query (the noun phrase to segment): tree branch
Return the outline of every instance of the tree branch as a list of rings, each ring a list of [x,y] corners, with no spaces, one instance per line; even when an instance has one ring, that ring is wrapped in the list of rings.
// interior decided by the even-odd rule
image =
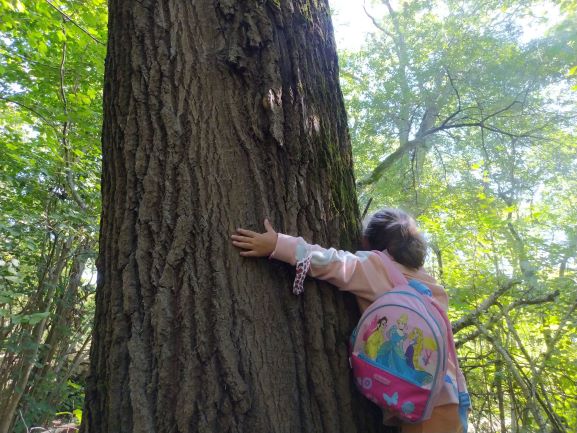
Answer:
[[[548,418],[556,427],[558,431],[563,431],[562,424],[552,407],[551,403],[547,397],[547,393],[540,382],[540,375],[536,367],[535,362],[526,349],[518,333],[508,315],[506,314],[502,317],[504,317],[510,335],[512,335],[517,346],[525,358],[532,374],[531,378],[524,372],[523,368],[520,367],[518,362],[516,362],[519,372],[523,375],[528,387],[530,388],[531,396],[538,401],[546,413]],[[542,392],[538,394],[538,388],[540,388]]]
[[[395,162],[403,156],[408,151],[412,150],[422,143],[425,138],[438,132],[467,127],[476,127],[510,137],[515,139],[529,137],[541,139],[542,137],[533,136],[532,133],[539,129],[519,133],[515,133],[503,130],[486,122],[504,112],[511,109],[514,105],[522,103],[516,99],[505,107],[494,112],[484,116],[479,120],[469,122],[449,123],[461,113],[475,107],[460,108],[460,96],[458,96],[459,105],[457,109],[442,121],[440,125],[435,127],[421,128],[413,140],[408,140],[398,148],[393,153],[388,155],[381,163],[379,163],[367,177],[357,182],[357,187],[364,187],[376,182],[381,178],[383,173]],[[449,80],[452,86],[455,85],[449,73]],[[428,116],[426,111],[424,119]],[[457,89],[453,87],[454,90],[458,93]],[[462,117],[461,120],[469,117]],[[422,123],[421,126],[427,125]]]
[[[58,134],[59,134],[59,132],[55,124],[54,124],[48,119],[43,115],[35,109],[13,99],[4,97],[0,95],[0,99],[9,103],[12,103],[31,112],[43,122],[50,127]]]
[[[376,182],[381,177],[383,172],[385,171],[404,155],[407,151],[412,150],[416,146],[417,142],[416,140],[411,140],[400,146],[394,152],[390,154],[381,162],[374,168],[370,175],[363,179],[358,181],[357,184],[358,187],[362,187],[367,186]]]
[[[374,16],[369,13],[366,7],[366,0],[364,0],[363,3],[363,9],[368,18],[371,20],[374,26],[388,36],[395,40],[395,36],[384,28],[383,26],[379,24]]]
[[[373,197],[370,197],[366,205],[361,217],[361,221],[363,221],[366,215],[373,200]]]
[[[518,300],[511,303],[504,308],[498,313],[491,316],[484,325],[489,328],[497,324],[498,321],[502,319],[504,315],[509,313],[512,310],[521,306],[541,304],[554,301],[559,294],[558,290],[544,296],[531,299]],[[455,344],[457,348],[460,347],[466,343],[475,339],[482,333],[477,330],[456,341]],[[479,325],[478,321],[465,325],[468,326]],[[463,329],[465,326],[462,326],[459,330]],[[460,323],[457,320],[455,324]],[[453,330],[455,325],[452,324]]]
[[[555,335],[550,340],[547,345],[548,349],[546,353],[542,356],[541,362],[537,370],[539,375],[545,370],[546,363],[550,358],[558,341],[561,338],[563,329],[566,324],[573,315],[574,311],[577,310],[577,299],[571,306],[568,311],[565,315],[560,322],[559,326],[556,331]]]
[[[540,428],[540,431],[546,431],[546,424],[537,406],[536,407],[534,396],[528,388],[525,381],[521,375],[510,354],[495,337],[491,335],[485,327],[481,324],[476,324],[480,332],[493,346],[501,356],[505,364],[507,365],[517,384],[522,391],[527,401],[527,406],[533,415]]]
[[[520,284],[520,281],[516,280],[511,280],[505,285],[501,286],[498,290],[494,292],[486,299],[472,312],[451,324],[454,335],[466,327],[474,325],[480,315],[484,313],[498,301],[499,297],[516,285]]]
[[[62,101],[64,114],[66,119],[62,123],[62,130],[61,141],[64,152],[64,159],[66,166],[65,174],[67,183],[69,187],[74,200],[83,211],[87,211],[87,206],[82,198],[78,193],[73,174],[70,153],[71,153],[70,144],[68,138],[68,129],[69,125],[68,116],[68,106],[65,88],[65,67],[67,47],[66,41],[63,42],[61,60],[59,73],[60,77],[59,90]],[[62,30],[65,34],[65,28],[63,24]]]
[[[339,71],[339,75],[347,77],[357,82],[358,83],[364,83],[364,80],[358,77],[352,73],[341,68]]]
[[[104,46],[105,44],[98,39],[85,29],[76,22],[68,15],[60,9],[49,0],[45,0],[46,2],[47,3],[59,13],[61,14],[64,19],[70,22],[78,28],[84,33],[89,36],[92,40],[99,44]]]

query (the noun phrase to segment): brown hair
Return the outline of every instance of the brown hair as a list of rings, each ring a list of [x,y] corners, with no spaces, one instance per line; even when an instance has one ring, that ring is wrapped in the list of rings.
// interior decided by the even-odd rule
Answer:
[[[378,211],[371,217],[364,231],[364,235],[371,249],[380,250],[380,251],[387,250],[392,257],[399,263],[410,268],[418,269],[423,266],[426,254],[426,242],[424,238],[417,228],[415,220],[405,212],[399,209],[386,208]]]

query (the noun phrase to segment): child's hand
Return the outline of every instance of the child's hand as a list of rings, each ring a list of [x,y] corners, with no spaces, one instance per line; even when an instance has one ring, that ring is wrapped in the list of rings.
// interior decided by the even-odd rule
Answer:
[[[236,234],[231,235],[233,245],[243,250],[240,253],[241,256],[250,257],[261,257],[268,256],[275,250],[277,239],[277,234],[268,220],[269,219],[265,219],[264,224],[266,231],[265,233],[257,233],[252,231],[239,228]]]

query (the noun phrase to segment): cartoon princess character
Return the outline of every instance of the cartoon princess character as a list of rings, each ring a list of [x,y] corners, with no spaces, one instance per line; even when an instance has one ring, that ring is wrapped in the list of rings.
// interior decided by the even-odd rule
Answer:
[[[405,352],[405,358],[407,365],[415,371],[413,377],[421,383],[423,384],[430,383],[432,377],[428,372],[424,371],[424,367],[420,366],[421,354],[425,345],[424,343],[423,332],[420,328],[415,327],[409,334],[408,338],[410,342]]]
[[[369,358],[374,360],[377,356],[379,349],[383,344],[385,340],[385,332],[388,321],[387,317],[384,316],[379,319],[375,318],[371,323],[363,335],[363,340],[366,341],[365,348],[365,353]]]
[[[418,332],[410,334],[412,351],[410,363],[407,361],[405,352],[403,349],[403,343],[407,338],[406,330],[408,318],[407,314],[402,314],[397,321],[396,325],[393,325],[388,332],[389,341],[383,344],[377,355],[376,361],[392,372],[411,381],[415,382],[420,385],[430,383],[432,376],[425,371],[415,369],[414,355],[419,356],[420,352],[419,343],[422,349],[422,330],[420,336],[420,343]]]
[[[392,326],[387,333],[389,340],[380,347],[376,359],[377,362],[382,364],[395,370],[399,370],[399,359],[405,367],[407,365],[404,361],[403,342],[406,338],[405,329],[407,324],[408,318],[407,314],[402,314],[397,321],[395,325]]]
[[[419,355],[422,349],[422,344],[423,334],[421,328],[414,328],[409,334],[408,339],[410,343],[405,351],[405,359],[408,366],[413,369],[418,369],[422,370],[422,368],[419,368]]]

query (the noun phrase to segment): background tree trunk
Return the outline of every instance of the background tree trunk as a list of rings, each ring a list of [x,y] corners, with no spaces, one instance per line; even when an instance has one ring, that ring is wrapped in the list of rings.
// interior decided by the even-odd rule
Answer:
[[[239,258],[228,237],[238,225],[262,231],[262,219],[268,216],[279,231],[306,237],[309,241],[354,249],[359,227],[346,116],[338,80],[338,66],[327,0],[245,1],[111,0],[104,105],[102,194],[103,202],[96,315],[84,417],[83,431],[93,433],[152,432],[382,432],[378,410],[359,398],[349,376],[346,343],[358,316],[354,299],[309,280],[303,297],[297,298],[290,291],[295,270],[280,263]]]

